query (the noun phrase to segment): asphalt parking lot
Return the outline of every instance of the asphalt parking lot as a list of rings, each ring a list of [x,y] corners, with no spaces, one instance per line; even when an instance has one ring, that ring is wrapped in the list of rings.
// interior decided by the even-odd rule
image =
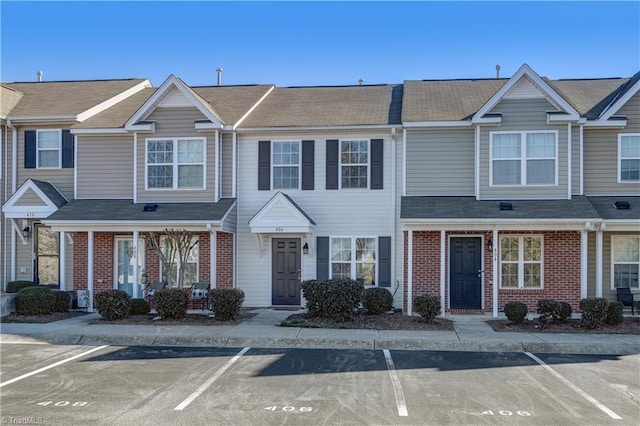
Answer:
[[[43,344],[3,344],[0,350],[0,377],[1,415],[3,424],[156,424],[274,425],[279,424],[435,424],[508,424],[547,425],[552,424],[599,425],[604,424],[637,425],[640,417],[640,355],[567,355],[516,353],[368,350],[161,347],[145,346],[59,346]]]

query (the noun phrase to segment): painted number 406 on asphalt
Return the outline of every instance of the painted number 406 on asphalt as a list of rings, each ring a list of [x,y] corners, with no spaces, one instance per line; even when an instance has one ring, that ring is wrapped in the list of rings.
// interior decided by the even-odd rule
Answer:
[[[518,411],[514,412],[506,410],[492,411],[494,410],[488,410],[481,413],[484,415],[489,415],[493,416],[496,415],[507,416],[511,416],[515,415],[523,417],[528,417],[532,415],[530,412],[526,411]]]
[[[314,409],[311,407],[303,407],[283,406],[268,406],[270,407],[265,407],[264,410],[273,411],[295,412],[310,412]]]

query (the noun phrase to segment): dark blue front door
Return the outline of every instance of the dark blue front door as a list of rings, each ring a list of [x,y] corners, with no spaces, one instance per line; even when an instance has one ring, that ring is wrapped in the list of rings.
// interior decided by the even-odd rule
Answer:
[[[481,263],[482,243],[481,238],[477,237],[456,237],[450,239],[450,308],[455,309],[480,309],[482,301],[482,286],[481,273],[482,267]]]

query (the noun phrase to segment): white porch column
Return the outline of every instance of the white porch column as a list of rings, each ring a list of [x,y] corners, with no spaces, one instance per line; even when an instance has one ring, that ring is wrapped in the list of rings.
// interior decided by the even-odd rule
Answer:
[[[441,316],[444,317],[445,315],[446,303],[445,305],[446,285],[446,232],[443,228],[440,232],[440,288],[441,310]]]
[[[62,231],[59,234],[59,291],[66,291],[66,232]]]
[[[498,289],[499,285],[498,276],[498,250],[499,244],[498,231],[494,228],[492,237],[493,241],[492,258],[492,279],[493,301],[493,317],[498,317],[498,312],[499,308],[498,303],[499,293]]]
[[[216,273],[217,265],[216,267],[217,249],[217,235],[216,231],[209,231],[210,247],[210,288],[216,288],[217,283],[216,280]]]
[[[603,231],[606,225],[602,224],[601,225],[596,234],[596,262],[595,266],[596,272],[596,297],[602,297],[603,285]]]
[[[581,233],[581,286],[580,295],[581,299],[586,298],[588,293],[588,231],[584,230]]]
[[[94,301],[93,303],[94,295],[93,283],[94,281],[94,231],[88,231],[87,254],[87,288],[89,292],[88,312],[94,312]]]
[[[134,260],[133,258],[134,266],[133,289],[133,298],[141,298],[140,291],[139,281],[138,279],[140,271],[139,270],[139,231],[135,230],[133,233],[133,246]]]
[[[412,308],[413,298],[412,294],[413,276],[413,251],[412,247],[413,243],[413,230],[408,230],[407,255],[407,263],[408,261],[407,270],[407,313],[410,317],[412,314]]]

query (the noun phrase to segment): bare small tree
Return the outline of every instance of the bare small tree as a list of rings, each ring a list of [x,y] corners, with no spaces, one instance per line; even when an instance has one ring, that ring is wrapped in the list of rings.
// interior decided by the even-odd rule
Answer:
[[[185,230],[165,229],[163,234],[165,238],[161,239],[159,235],[152,231],[148,232],[145,236],[146,245],[159,255],[162,266],[163,277],[165,282],[173,284],[170,280],[177,278],[176,284],[178,288],[183,288],[185,266],[190,252],[198,243],[198,239],[192,239],[192,233]],[[178,269],[176,275],[176,268]]]

